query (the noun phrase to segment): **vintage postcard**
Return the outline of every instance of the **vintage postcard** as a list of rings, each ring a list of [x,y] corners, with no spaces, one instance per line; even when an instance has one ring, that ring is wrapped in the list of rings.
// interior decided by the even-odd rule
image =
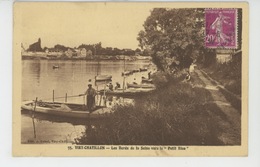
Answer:
[[[247,156],[248,142],[248,9],[248,4],[244,2],[192,3],[152,2],[17,2],[14,4],[13,63],[13,156],[20,156]]]

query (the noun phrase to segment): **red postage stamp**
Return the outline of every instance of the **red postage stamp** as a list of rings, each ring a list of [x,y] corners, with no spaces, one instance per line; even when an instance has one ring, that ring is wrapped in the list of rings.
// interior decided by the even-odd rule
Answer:
[[[235,9],[205,9],[205,47],[210,48],[217,48],[236,49],[237,47],[237,10]]]

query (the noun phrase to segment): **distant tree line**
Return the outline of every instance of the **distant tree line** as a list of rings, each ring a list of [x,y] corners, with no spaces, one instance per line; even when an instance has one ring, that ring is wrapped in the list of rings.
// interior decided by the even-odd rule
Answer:
[[[138,48],[134,50],[132,49],[122,49],[110,47],[102,47],[102,43],[100,42],[96,44],[82,44],[77,47],[72,48],[72,47],[65,46],[60,44],[56,44],[55,46],[51,48],[45,47],[42,49],[40,45],[40,38],[39,41],[31,45],[30,45],[29,49],[26,50],[29,51],[46,51],[47,49],[52,52],[60,52],[58,51],[64,52],[70,49],[73,51],[75,51],[75,49],[80,49],[84,48],[87,50],[91,50],[94,56],[95,55],[126,55],[130,56],[135,55],[149,56],[150,53],[145,49],[142,52],[142,50]],[[38,49],[35,49],[36,48]]]

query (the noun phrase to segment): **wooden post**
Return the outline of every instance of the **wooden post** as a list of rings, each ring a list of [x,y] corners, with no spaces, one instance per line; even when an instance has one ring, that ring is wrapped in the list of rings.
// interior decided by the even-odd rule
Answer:
[[[66,92],[65,99],[65,104],[67,101],[67,94]]]
[[[53,104],[54,102],[54,89],[53,91]]]
[[[125,81],[125,72],[123,76],[124,77],[123,80],[123,91],[124,93]],[[125,54],[124,56],[124,73],[125,71]]]
[[[105,84],[103,97],[103,103],[105,107],[106,105],[106,94],[105,96],[106,90],[106,86]]]
[[[125,89],[125,77],[124,75],[123,82],[123,93]]]
[[[38,98],[36,97],[34,109],[32,115],[32,119],[34,132],[34,137],[36,140],[36,132],[34,118],[34,114],[36,109],[37,101]]]

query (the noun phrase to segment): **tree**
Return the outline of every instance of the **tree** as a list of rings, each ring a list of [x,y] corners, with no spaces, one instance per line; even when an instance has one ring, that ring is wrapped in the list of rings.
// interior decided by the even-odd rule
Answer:
[[[58,44],[54,46],[54,49],[58,51],[63,51],[64,52],[68,50],[68,47],[67,47],[63,45]]]
[[[141,49],[137,48],[136,47],[135,53],[140,53],[141,51]]]
[[[176,63],[173,61],[178,61],[179,67],[182,68],[187,68],[198,55],[199,51],[203,46],[204,40],[203,31],[202,27],[204,27],[202,23],[204,15],[204,9],[178,9],[158,8],[154,8],[144,23],[144,30],[140,31],[137,38],[139,45],[142,49],[146,49],[150,50],[153,61],[157,66],[160,70],[166,71],[172,63]]]

